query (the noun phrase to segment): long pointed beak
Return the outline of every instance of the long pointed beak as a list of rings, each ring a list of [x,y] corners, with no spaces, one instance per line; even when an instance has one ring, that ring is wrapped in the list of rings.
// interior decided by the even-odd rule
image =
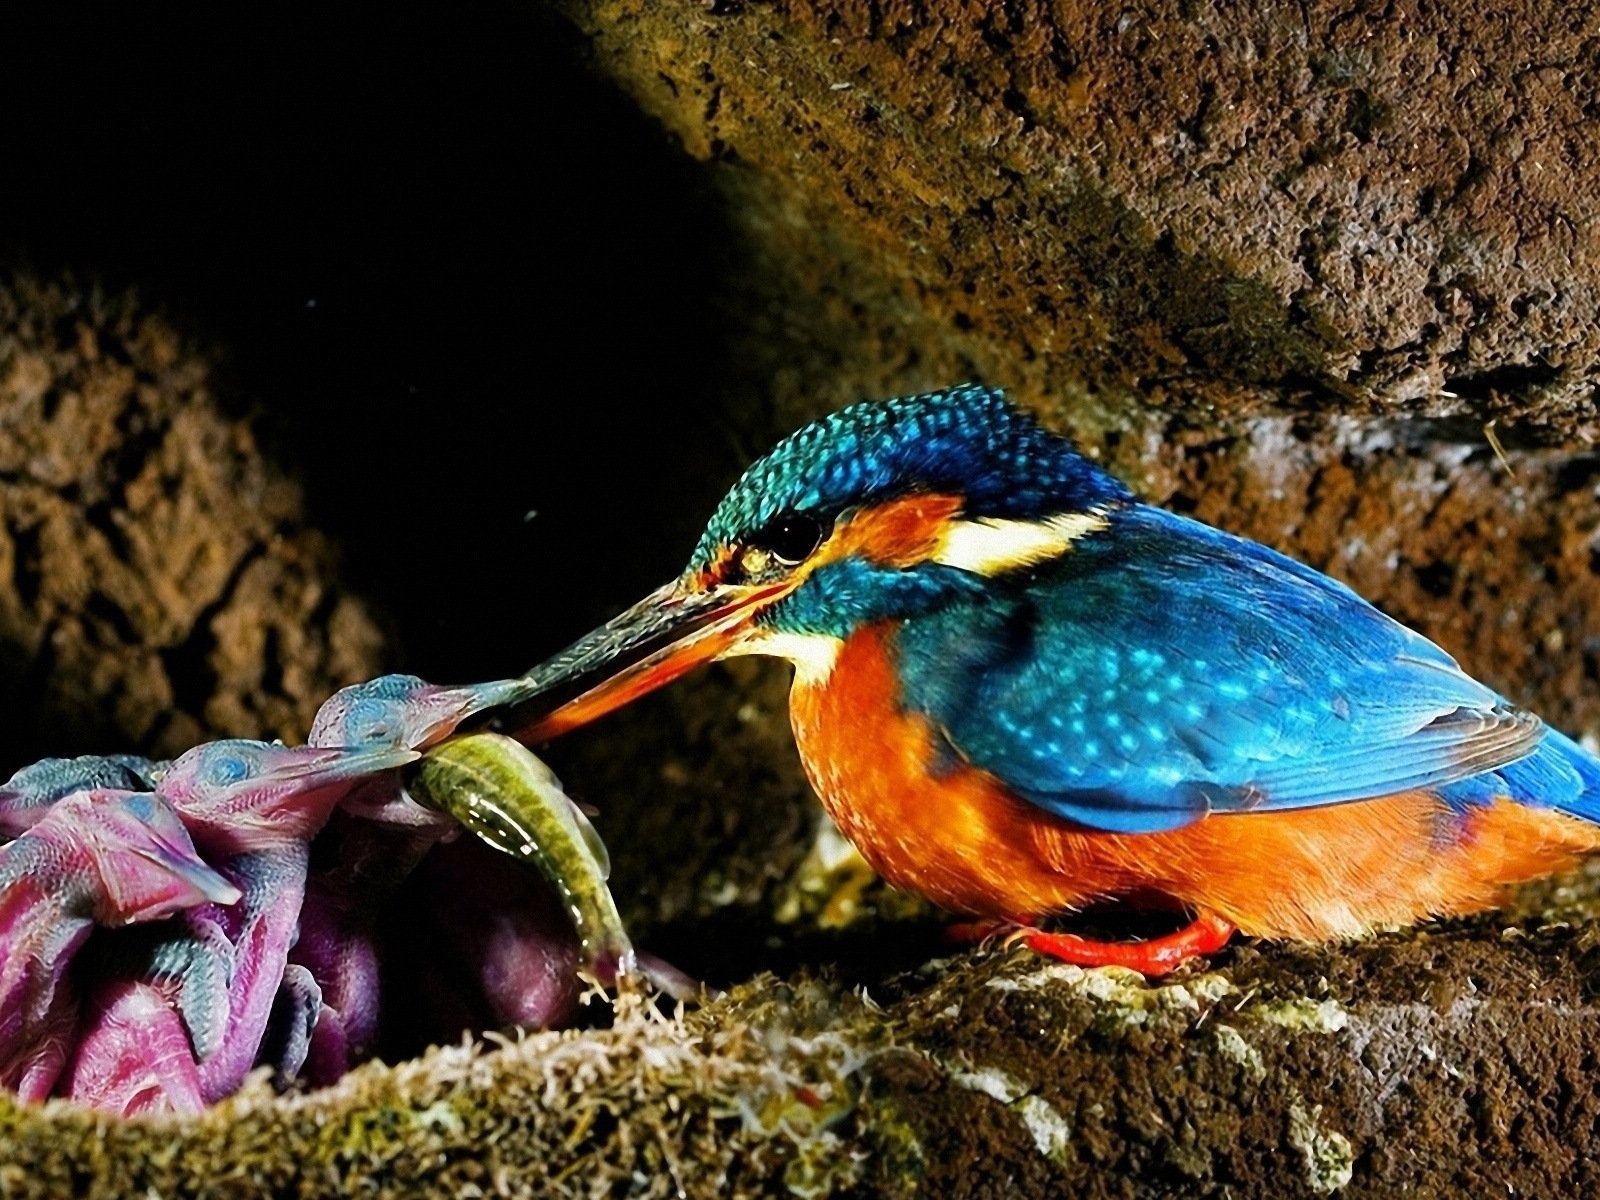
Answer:
[[[163,844],[151,847],[135,849],[134,853],[156,864],[181,880],[207,901],[224,906],[230,906],[238,901],[242,894],[238,887],[204,862],[192,851],[187,852]]]
[[[302,747],[280,747],[275,761],[270,761],[257,773],[211,793],[207,802],[214,804],[245,798],[252,809],[301,806],[332,787],[353,786],[359,781],[414,762],[421,757],[419,752],[402,747],[385,746],[357,749]]]
[[[440,741],[468,724],[481,713],[517,704],[541,691],[534,681],[527,676],[478,684],[433,689],[428,696],[429,705],[437,708],[434,719],[414,729],[408,744],[420,751],[430,749]]]
[[[720,585],[698,590],[677,581],[656,591],[534,669],[524,677],[535,686],[534,700],[514,711],[504,724],[516,739],[530,744],[548,741],[604,715],[715,659],[736,641],[759,606],[784,594],[792,586],[786,582],[760,586]],[[559,705],[529,720],[518,715],[556,697]],[[559,703],[560,696],[582,688],[575,697]]]
[[[421,757],[420,753],[405,747],[380,746],[360,749],[330,749],[322,750],[306,747],[292,748],[296,758],[270,770],[251,782],[259,784],[263,779],[289,780],[308,785],[331,784],[378,774],[383,771],[407,765]]]

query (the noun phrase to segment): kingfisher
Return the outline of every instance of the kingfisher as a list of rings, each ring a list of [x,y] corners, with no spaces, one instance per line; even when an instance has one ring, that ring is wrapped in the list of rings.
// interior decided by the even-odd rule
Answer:
[[[791,723],[805,771],[828,813],[881,877],[967,919],[968,934],[1006,929],[1038,952],[1081,965],[1117,964],[1153,975],[1220,948],[1237,932],[1263,939],[1330,940],[1496,906],[1508,886],[1564,868],[1600,845],[1600,759],[1463,671],[1449,654],[1331,578],[1265,546],[1138,500],[1128,487],[993,388],[969,386],[842,409],[795,432],[747,470],[716,508],[683,574],[530,673],[562,697],[520,733],[542,742],[591,721],[711,660],[759,653],[792,662]],[[1185,910],[1188,924],[1148,941],[1097,941],[1049,929],[1049,918],[1116,900]]]

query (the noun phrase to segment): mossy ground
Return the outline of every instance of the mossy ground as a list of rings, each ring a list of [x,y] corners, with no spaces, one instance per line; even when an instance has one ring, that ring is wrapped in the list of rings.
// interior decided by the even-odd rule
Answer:
[[[626,997],[607,1027],[461,1044],[391,1067],[372,1064],[318,1094],[276,1097],[263,1079],[194,1122],[110,1122],[56,1103],[42,1110],[0,1106],[0,1191],[9,1196],[490,1195],[645,1196],[1055,1194],[1102,1196],[1471,1194],[1510,1185],[1520,1194],[1585,1194],[1599,1182],[1589,1149],[1599,1107],[1590,1078],[1600,1047],[1600,930],[1583,915],[1596,903],[1593,876],[1525,896],[1521,911],[1338,947],[1240,946],[1155,984],[1114,968],[1088,972],[1011,949],[964,950],[847,987],[829,968],[757,975],[687,1013]],[[897,929],[876,927],[875,943],[892,946]]]

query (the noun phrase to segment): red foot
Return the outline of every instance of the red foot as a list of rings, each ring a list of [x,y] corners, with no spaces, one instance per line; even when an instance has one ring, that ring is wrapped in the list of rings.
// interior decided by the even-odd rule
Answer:
[[[1232,924],[1211,914],[1202,913],[1187,926],[1170,934],[1143,942],[1101,942],[1070,934],[1058,934],[994,922],[958,924],[950,927],[947,933],[956,940],[974,941],[1009,932],[1034,951],[1059,960],[1087,967],[1118,965],[1152,977],[1168,973],[1188,959],[1212,953],[1224,947],[1237,930]]]

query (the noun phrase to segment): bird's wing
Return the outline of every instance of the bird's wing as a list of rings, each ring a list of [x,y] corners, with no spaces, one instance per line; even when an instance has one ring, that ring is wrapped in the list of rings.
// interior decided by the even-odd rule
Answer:
[[[1463,780],[1527,756],[1545,734],[1543,724],[1468,676],[1438,647],[1384,615],[1339,583],[1259,545],[1160,510],[1138,505],[1123,512],[1109,534],[1082,542],[1050,567],[985,605],[959,606],[909,621],[899,634],[904,704],[935,722],[954,756],[996,776],[1014,793],[1064,818],[1107,832],[1153,832],[1182,826],[1211,813],[1287,810],[1366,799]]]

